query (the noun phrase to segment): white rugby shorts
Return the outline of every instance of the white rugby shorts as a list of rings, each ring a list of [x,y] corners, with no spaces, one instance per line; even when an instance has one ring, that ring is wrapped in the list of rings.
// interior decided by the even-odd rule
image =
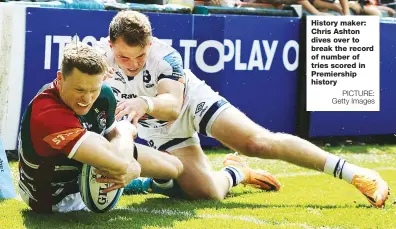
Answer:
[[[165,126],[157,128],[149,128],[139,125],[138,130],[139,137],[146,140],[150,146],[161,151],[165,151],[170,152],[176,149],[183,148],[192,145],[201,144],[197,134],[199,133],[205,136],[212,137],[211,128],[213,123],[222,111],[232,106],[226,99],[221,96],[203,81],[199,80],[190,70],[184,70],[187,75],[186,80],[186,89],[187,91],[182,109],[178,119],[171,123]]]

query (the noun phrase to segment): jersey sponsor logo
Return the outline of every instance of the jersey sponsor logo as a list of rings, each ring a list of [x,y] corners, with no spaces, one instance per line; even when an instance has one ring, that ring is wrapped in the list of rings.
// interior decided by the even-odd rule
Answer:
[[[145,70],[143,74],[143,82],[145,83],[149,83],[151,80],[151,76],[148,70]]]
[[[102,131],[101,130],[101,135],[103,135],[106,128],[106,123],[107,125],[106,119],[106,115],[105,111],[102,111],[97,117],[97,122],[99,127]]]
[[[128,99],[137,98],[137,95],[133,94],[128,94],[122,93],[121,96],[122,99]]]
[[[202,102],[198,104],[195,111],[195,114],[200,113],[200,114],[198,115],[202,117],[203,113],[207,110],[208,106],[205,106],[205,102]]]
[[[126,84],[126,82],[122,75],[123,74],[119,71],[114,72],[116,73],[117,77],[115,77],[115,80],[118,81],[123,82],[121,83]]]
[[[145,87],[148,88],[150,88],[154,86],[154,84],[149,82],[151,81],[151,76],[149,71],[147,70],[146,69],[143,73],[143,82],[145,83]]]
[[[154,148],[155,146],[154,147],[154,142],[155,141],[151,140],[147,142],[149,143],[148,144],[149,146]]]
[[[45,137],[43,140],[49,144],[52,148],[59,150],[63,148],[70,142],[77,138],[80,134],[86,131],[85,129],[79,128],[72,128],[74,129],[70,129],[63,131],[51,134]]]
[[[117,98],[121,92],[119,89],[112,87],[111,86],[113,93],[114,93]]]

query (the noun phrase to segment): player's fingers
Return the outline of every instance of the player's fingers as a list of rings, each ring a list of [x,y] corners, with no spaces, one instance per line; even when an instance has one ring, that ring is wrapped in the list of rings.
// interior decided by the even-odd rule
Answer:
[[[116,120],[118,121],[126,115],[130,115],[128,114],[130,113],[128,108],[126,108],[122,110],[116,114]]]
[[[136,115],[136,111],[132,110],[128,115],[128,120],[130,123],[133,119],[134,121],[134,119]]]
[[[114,185],[104,190],[102,190],[106,193],[110,192],[114,190],[116,190],[123,187],[121,184],[114,184]]]
[[[122,102],[118,103],[116,108],[115,113],[116,115],[121,111],[125,109],[125,105],[123,100]]]
[[[106,171],[101,170],[97,169],[95,169],[95,173],[100,175],[103,176],[107,177],[111,177],[111,175]]]
[[[110,178],[106,178],[108,177],[104,178],[96,178],[96,181],[99,183],[117,183],[118,181],[118,180]]]

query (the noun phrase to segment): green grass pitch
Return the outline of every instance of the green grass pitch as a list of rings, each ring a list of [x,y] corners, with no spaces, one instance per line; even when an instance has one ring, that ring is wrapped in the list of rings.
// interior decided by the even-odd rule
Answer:
[[[129,196],[123,196],[115,209],[104,214],[97,214],[85,212],[77,212],[65,214],[39,215],[33,214],[21,200],[0,200],[0,228],[14,229],[21,228],[37,229],[48,228],[64,229],[105,228],[114,229],[125,228],[129,229],[136,228],[196,228],[209,229],[228,228],[320,228],[324,229],[333,228],[396,228],[396,195],[392,193],[392,188],[396,186],[396,146],[366,146],[329,147],[324,149],[346,158],[350,162],[378,171],[391,187],[391,194],[384,209],[378,209],[371,207],[364,197],[357,189],[343,181],[321,173],[301,168],[284,162],[244,157],[252,168],[265,169],[276,175],[282,184],[281,190],[276,193],[263,192],[253,188],[240,185],[232,189],[227,198],[222,201],[194,201],[170,199],[160,195],[153,194]],[[223,157],[231,151],[221,150],[206,151],[215,170],[221,168]],[[11,162],[11,168],[16,182],[17,168],[17,162]]]

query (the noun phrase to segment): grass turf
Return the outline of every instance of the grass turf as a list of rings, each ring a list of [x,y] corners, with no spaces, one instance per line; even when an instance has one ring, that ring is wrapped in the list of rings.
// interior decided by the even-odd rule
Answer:
[[[390,196],[385,209],[376,209],[370,206],[363,195],[352,186],[343,181],[324,174],[295,166],[281,161],[265,160],[244,157],[253,168],[265,169],[276,175],[282,184],[281,190],[276,193],[269,193],[240,185],[232,189],[227,198],[222,201],[194,201],[170,199],[160,195],[153,194],[129,196],[123,196],[115,209],[104,214],[98,214],[83,212],[77,212],[64,214],[38,215],[30,211],[28,207],[20,200],[0,200],[0,228],[66,228],[183,228],[239,228],[388,228],[396,228],[396,200],[394,194]],[[324,149],[343,157],[350,162],[377,170],[391,187],[396,187],[396,146],[382,146],[371,145],[365,146],[328,147]],[[215,150],[206,152],[215,170],[221,168],[223,156],[231,151],[223,150]],[[11,168],[16,182],[17,170],[17,162],[10,162]]]

